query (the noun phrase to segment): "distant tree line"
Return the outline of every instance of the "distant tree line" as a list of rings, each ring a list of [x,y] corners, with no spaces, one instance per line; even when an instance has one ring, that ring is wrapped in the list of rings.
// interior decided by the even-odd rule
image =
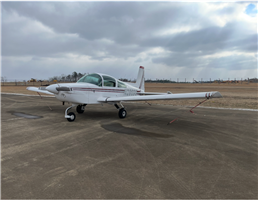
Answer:
[[[56,82],[54,81],[61,82],[76,82],[82,77],[89,73],[78,73],[74,71],[72,74],[66,75],[62,74],[61,76],[54,76],[49,78],[50,83],[51,82]],[[167,79],[158,79],[154,80],[150,79],[145,79],[145,82],[154,83],[210,83],[215,82],[220,83],[227,82],[227,80],[218,79],[218,80],[209,81],[205,81],[201,80],[201,81],[194,80],[191,82],[185,80],[181,80],[177,79],[177,81],[175,81]],[[256,78],[249,79],[249,78],[247,79],[241,80],[241,82],[244,81],[252,82],[257,83],[258,81],[258,79]],[[123,78],[118,79],[124,82],[135,82],[136,80],[137,79],[130,80],[132,79]],[[6,77],[1,77],[1,82],[7,82]],[[240,81],[235,79],[236,80],[234,80],[229,81],[233,83],[236,82],[240,82]]]
[[[175,81],[173,81],[165,79],[158,79],[154,80],[150,79],[145,79],[145,82],[162,83],[175,83]],[[136,82],[136,79],[133,80],[124,78],[122,78],[118,79],[124,82]]]
[[[175,81],[173,81],[166,79],[158,79],[154,80],[150,79],[146,79],[148,80],[145,80],[145,82],[159,83],[175,83]]]
[[[86,73],[82,74],[83,73],[78,73],[74,71],[72,74],[66,75],[62,74],[61,76],[54,76],[49,78],[49,81],[54,82],[52,81],[65,82],[76,82],[82,77],[85,75],[86,75]]]

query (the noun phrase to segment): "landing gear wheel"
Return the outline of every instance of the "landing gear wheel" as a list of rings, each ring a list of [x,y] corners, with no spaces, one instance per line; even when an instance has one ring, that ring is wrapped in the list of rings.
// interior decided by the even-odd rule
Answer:
[[[76,115],[72,112],[71,111],[68,115],[71,117],[66,119],[70,122],[72,122],[76,119]]]
[[[126,110],[123,108],[121,108],[118,113],[119,117],[121,118],[125,118],[127,114]]]
[[[76,109],[76,111],[80,114],[82,114],[84,111],[84,106],[82,105],[78,105]]]

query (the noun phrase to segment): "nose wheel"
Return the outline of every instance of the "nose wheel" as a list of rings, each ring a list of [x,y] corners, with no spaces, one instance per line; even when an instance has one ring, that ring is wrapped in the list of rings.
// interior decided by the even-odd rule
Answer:
[[[69,122],[73,122],[76,118],[76,115],[72,112],[68,113],[68,112],[72,107],[77,106],[73,104],[73,105],[67,108],[65,112],[65,117]]]
[[[72,122],[76,119],[76,115],[72,112],[71,112],[67,115],[71,117],[66,119],[70,122]]]

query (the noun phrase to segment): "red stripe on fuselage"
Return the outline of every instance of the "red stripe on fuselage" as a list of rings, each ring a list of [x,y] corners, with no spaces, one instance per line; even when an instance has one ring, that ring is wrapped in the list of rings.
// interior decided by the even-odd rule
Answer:
[[[72,90],[77,91],[89,91],[94,92],[92,91],[99,92],[108,92],[113,93],[111,92],[116,93],[124,93],[125,91],[126,90],[116,89],[112,89],[96,88],[72,88]],[[140,89],[139,91],[135,91],[137,92],[141,92]]]
[[[125,91],[126,90],[115,89],[111,89],[97,88],[72,88],[72,90],[79,91],[88,91],[103,92],[109,92],[120,93],[124,93]]]

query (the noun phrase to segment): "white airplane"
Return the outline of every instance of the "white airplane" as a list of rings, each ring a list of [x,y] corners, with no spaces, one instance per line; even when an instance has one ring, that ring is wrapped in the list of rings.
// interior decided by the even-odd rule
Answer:
[[[128,101],[139,101],[162,100],[169,100],[192,99],[198,99],[221,98],[222,96],[219,92],[215,91],[209,92],[187,93],[183,93],[173,94],[170,92],[165,93],[161,93],[145,92],[144,77],[144,67],[140,66],[136,83],[129,83],[123,82],[111,76],[105,74],[95,73],[86,75],[81,78],[75,83],[52,84],[46,87],[27,87],[27,90],[34,91],[40,93],[51,94],[64,103],[67,102],[73,104],[65,110],[65,118],[70,122],[74,121],[76,117],[75,113],[72,112],[68,113],[71,108],[77,106],[76,111],[80,114],[84,112],[85,106],[88,104],[98,104],[107,103],[115,106],[119,110],[118,114],[120,118],[126,118],[127,113],[124,107],[121,102]],[[117,105],[120,104],[121,108]]]

